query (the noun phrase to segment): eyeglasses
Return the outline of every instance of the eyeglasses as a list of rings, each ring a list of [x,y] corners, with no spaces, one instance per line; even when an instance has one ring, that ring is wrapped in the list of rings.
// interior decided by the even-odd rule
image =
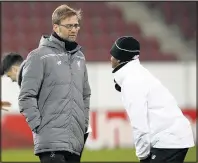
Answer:
[[[62,25],[64,24],[59,24],[59,25],[64,27],[68,29],[68,30],[72,30],[74,28],[72,27],[79,28],[80,26],[80,24],[68,24]]]

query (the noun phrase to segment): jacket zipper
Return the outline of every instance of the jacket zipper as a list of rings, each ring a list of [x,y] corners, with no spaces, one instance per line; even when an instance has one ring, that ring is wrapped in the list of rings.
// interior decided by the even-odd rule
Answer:
[[[69,52],[68,56],[69,60],[69,66],[71,78],[70,84],[71,98],[71,103],[72,101],[71,106],[71,110],[73,107],[73,103],[72,90],[73,74],[72,72],[71,61],[71,55]],[[70,127],[71,133],[72,131],[72,127]],[[72,125],[72,122],[70,121],[71,124],[69,125]],[[72,110],[71,111],[72,113]]]

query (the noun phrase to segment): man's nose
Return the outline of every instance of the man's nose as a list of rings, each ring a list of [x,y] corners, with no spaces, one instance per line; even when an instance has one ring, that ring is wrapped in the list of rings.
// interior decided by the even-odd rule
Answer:
[[[73,26],[71,30],[71,32],[76,32],[77,30],[77,28]]]

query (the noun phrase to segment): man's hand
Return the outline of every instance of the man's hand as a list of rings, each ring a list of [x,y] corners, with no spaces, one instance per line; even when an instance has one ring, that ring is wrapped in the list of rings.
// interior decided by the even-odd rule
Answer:
[[[1,101],[1,110],[8,111],[9,111],[10,107],[11,107],[11,103],[7,101]]]

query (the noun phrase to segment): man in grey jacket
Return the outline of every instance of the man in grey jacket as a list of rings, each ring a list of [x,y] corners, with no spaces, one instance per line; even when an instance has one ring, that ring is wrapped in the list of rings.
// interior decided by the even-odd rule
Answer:
[[[27,122],[33,133],[35,155],[39,156],[41,163],[51,162],[58,163],[56,162],[63,163],[73,161],[80,162],[80,155],[84,146],[84,135],[87,131],[89,120],[89,107],[91,91],[89,85],[86,65],[84,56],[79,45],[75,42],[79,29],[80,29],[79,22],[81,18],[81,12],[73,9],[65,5],[61,5],[52,13],[53,33],[51,36],[42,36],[39,47],[29,53],[23,66],[22,79],[20,84],[21,88],[19,98],[19,103],[20,111],[25,117]]]

